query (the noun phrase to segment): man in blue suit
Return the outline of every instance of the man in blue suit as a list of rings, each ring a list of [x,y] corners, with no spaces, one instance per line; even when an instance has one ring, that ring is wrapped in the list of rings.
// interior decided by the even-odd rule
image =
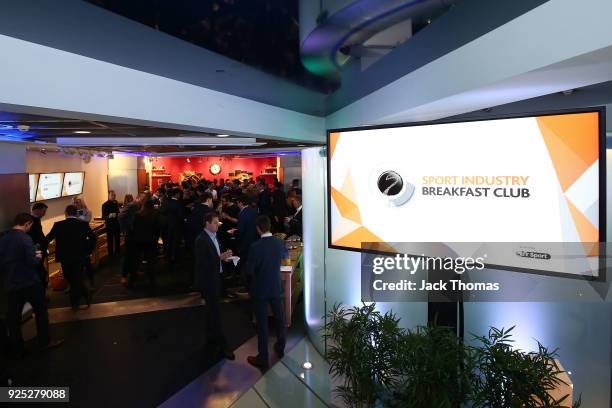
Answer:
[[[271,220],[266,215],[257,217],[256,224],[257,231],[262,237],[250,246],[249,258],[246,268],[251,280],[249,291],[255,313],[258,338],[258,356],[248,356],[247,361],[252,365],[264,369],[269,366],[268,345],[268,304],[271,308],[275,319],[277,340],[274,346],[275,351],[281,358],[284,354],[285,342],[285,321],[283,309],[283,289],[280,272],[282,259],[288,258],[288,254],[283,241],[271,235]]]
[[[221,354],[224,358],[234,360],[234,352],[229,348],[222,330],[222,323],[220,305],[220,300],[222,285],[221,280],[222,262],[233,255],[231,249],[222,253],[216,236],[219,226],[219,215],[214,212],[209,212],[204,218],[204,229],[195,241],[195,262],[194,285],[195,289],[200,291],[206,302],[206,314],[207,344]]]
[[[258,215],[256,209],[250,206],[249,200],[245,195],[241,195],[237,201],[239,209],[237,228],[229,231],[230,233],[234,233],[238,242],[238,255],[241,259],[241,263],[245,265],[247,261],[250,250],[251,244],[257,240],[256,220]]]

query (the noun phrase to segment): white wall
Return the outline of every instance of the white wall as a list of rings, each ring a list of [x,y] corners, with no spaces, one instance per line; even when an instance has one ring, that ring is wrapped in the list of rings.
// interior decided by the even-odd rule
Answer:
[[[326,299],[325,295],[326,275],[325,257],[326,249],[326,232],[325,228],[326,206],[326,185],[325,158],[320,154],[323,148],[307,148],[302,151],[302,185],[304,261],[304,298],[305,316],[309,338],[322,354],[325,350],[320,331],[324,323],[323,317],[326,312]]]
[[[27,173],[61,172],[85,171],[83,194],[81,196],[95,217],[101,217],[101,206],[107,199],[107,194],[108,188],[107,184],[108,166],[107,159],[95,157],[91,159],[90,163],[86,163],[79,157],[57,153],[49,152],[43,155],[38,152],[27,152],[26,157]],[[47,215],[42,221],[43,229],[45,233],[49,231],[54,222],[64,218],[65,207],[72,203],[72,197],[65,197],[44,201],[48,206]]]
[[[122,203],[125,194],[132,194],[135,198],[138,193],[137,175],[138,163],[138,156],[124,155],[115,153],[114,158],[108,160],[108,189],[115,191],[118,200]]]
[[[280,156],[281,166],[283,170],[283,183],[285,187],[285,191],[289,191],[292,185],[292,179],[301,179],[302,174],[301,161],[301,154],[293,154],[291,155],[286,155]]]

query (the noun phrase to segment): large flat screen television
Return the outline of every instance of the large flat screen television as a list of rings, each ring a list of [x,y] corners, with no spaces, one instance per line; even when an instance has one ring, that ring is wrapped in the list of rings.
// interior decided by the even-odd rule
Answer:
[[[62,192],[62,187],[63,173],[44,173],[39,175],[39,178],[36,196],[36,201],[52,199],[60,197]]]
[[[36,198],[36,194],[38,183],[39,174],[29,174],[29,199],[30,203],[31,203],[35,202]]]
[[[62,192],[62,197],[77,195],[82,194],[83,190],[84,178],[84,172],[65,172],[64,175],[63,185]]]
[[[364,243],[461,243],[605,243],[605,108],[578,110],[460,121],[442,121],[333,130],[328,131],[328,240],[330,248],[364,251]],[[504,257],[489,260],[491,265],[540,271],[565,272],[558,264],[516,256],[520,249],[514,249]],[[393,247],[380,245],[384,252],[393,252]]]

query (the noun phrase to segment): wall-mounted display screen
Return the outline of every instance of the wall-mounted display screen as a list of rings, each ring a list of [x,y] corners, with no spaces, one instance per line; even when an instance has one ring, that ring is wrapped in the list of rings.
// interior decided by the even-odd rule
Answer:
[[[36,201],[45,200],[56,198],[60,197],[62,192],[62,187],[63,173],[44,173],[40,174],[36,196]]]
[[[36,193],[38,182],[39,175],[37,174],[29,174],[29,197],[30,203],[33,203],[36,199]]]
[[[84,172],[65,172],[64,175],[62,194],[62,197],[82,194],[83,190],[84,176]]]
[[[599,109],[559,113],[456,122],[435,122],[363,128],[332,130],[328,132],[329,242],[331,248],[361,250],[363,242],[467,242],[484,243],[488,242],[595,243],[605,241],[605,198],[604,111]],[[516,256],[503,258],[497,265],[540,270],[556,271],[558,266],[530,263]]]

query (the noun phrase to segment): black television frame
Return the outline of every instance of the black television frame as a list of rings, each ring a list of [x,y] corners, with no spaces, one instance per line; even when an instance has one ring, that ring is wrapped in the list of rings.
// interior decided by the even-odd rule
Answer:
[[[68,172],[63,172],[62,189],[62,194],[60,198],[77,196],[81,194],[83,194],[84,189],[85,177],[85,171],[66,171]],[[80,173],[83,175],[82,178],[82,188],[80,193],[67,195],[63,195],[65,179],[66,174],[72,174],[75,173]]]
[[[37,199],[38,187],[40,176],[41,173],[28,173],[28,187],[30,187],[29,184],[29,177],[30,175],[34,175],[37,176],[35,184],[34,193],[34,198],[33,202],[32,200],[29,201],[30,205],[31,205],[37,202],[36,197]],[[50,174],[48,173],[42,173],[45,174]]]
[[[599,117],[599,204],[599,243],[606,243],[606,136],[605,131],[606,109],[605,105],[595,107],[529,112],[524,113],[476,116],[463,119],[457,118],[451,118],[428,121],[356,127],[328,129],[326,133],[327,197],[327,248],[362,253],[369,253],[385,255],[390,255],[391,253],[379,250],[354,248],[332,244],[331,217],[331,166],[330,133],[396,128],[458,123],[478,122],[544,116],[584,113],[598,113]],[[598,277],[571,274],[569,273],[494,264],[485,264],[485,268],[506,271],[521,272],[539,275],[603,282],[606,278],[605,267],[605,245],[603,245],[604,253],[599,255],[599,273]],[[421,255],[407,254],[412,257],[421,257]]]
[[[42,201],[46,201],[59,199],[63,197],[61,195],[63,187],[64,178],[65,172],[44,172],[42,173],[31,173],[34,174],[38,174],[39,176],[37,184],[36,193],[36,194],[35,198],[38,198],[38,192],[40,185],[40,180],[42,175],[49,174],[61,174],[62,176],[62,181],[60,191],[60,195],[57,197],[50,198],[46,199],[40,199],[42,200],[35,199],[35,200],[34,203]]]

